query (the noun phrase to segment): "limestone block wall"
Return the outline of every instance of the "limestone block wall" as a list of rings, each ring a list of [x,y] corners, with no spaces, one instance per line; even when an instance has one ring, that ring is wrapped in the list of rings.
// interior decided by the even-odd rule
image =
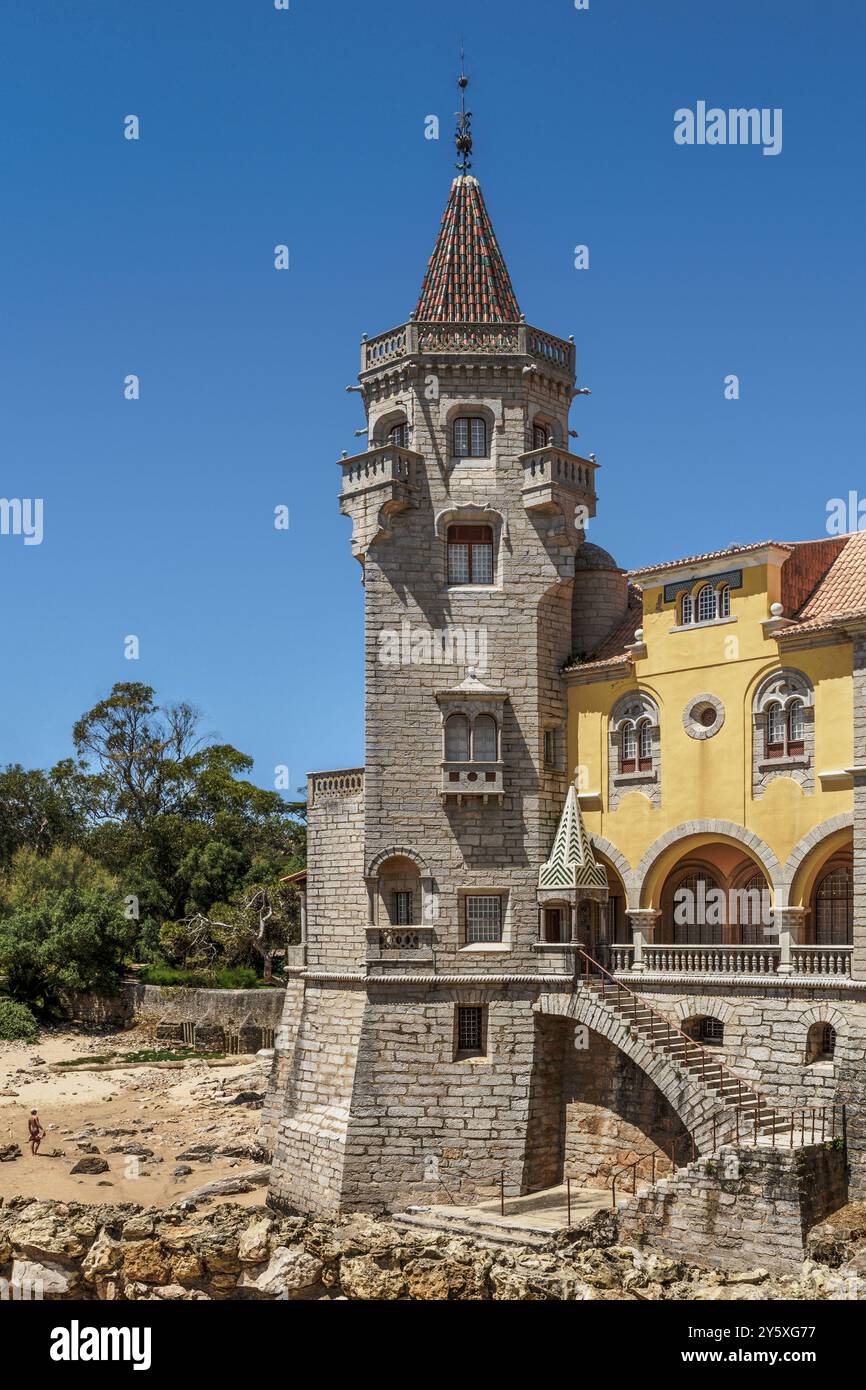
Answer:
[[[688,1133],[667,1099],[640,1068],[602,1036],[589,1031],[588,1048],[564,1047],[562,1078],[564,1113],[564,1173],[584,1186],[608,1188],[614,1172],[657,1147],[669,1156],[674,1145],[677,1163],[689,1159]],[[671,1167],[667,1157],[657,1159],[657,1174],[662,1175]],[[648,1163],[638,1169],[641,1176],[652,1172]]]
[[[345,776],[312,775],[308,780],[308,863],[306,929],[306,961],[309,966],[326,965],[330,968],[356,968],[363,962],[366,948],[365,929],[368,913],[364,873],[363,817],[363,770],[355,769]]]
[[[507,897],[509,969],[537,968],[532,946],[537,934],[536,875],[550,848],[565,791],[564,771],[543,768],[542,730],[565,722],[564,694],[558,672],[571,650],[571,562],[577,537],[573,517],[529,514],[522,501],[523,470],[518,458],[525,451],[528,421],[547,399],[540,383],[529,385],[515,362],[489,359],[472,366],[454,360],[442,365],[437,400],[425,395],[427,376],[401,379],[398,389],[410,419],[412,448],[422,454],[414,505],[394,516],[365,559],[366,724],[365,860],[368,865],[395,845],[413,848],[433,878],[433,920],[437,958],[443,968],[482,972],[498,965],[496,952],[465,951],[462,937],[461,890],[500,892]],[[435,692],[452,688],[464,678],[471,663],[484,683],[507,690],[501,735],[505,795],[502,802],[441,803],[442,720]],[[448,587],[445,532],[451,520],[490,523],[497,538],[495,584],[489,587]],[[452,631],[463,635],[463,651],[483,652],[483,660],[456,657],[451,661],[383,659],[405,623],[410,634]],[[490,458],[455,462],[450,457],[450,421],[457,408],[485,415],[489,422]]]
[[[810,1227],[846,1203],[847,1195],[844,1154],[837,1149],[813,1146],[792,1150],[724,1148],[717,1158],[696,1161],[623,1204],[618,1213],[621,1240],[717,1268],[735,1270],[760,1266],[779,1273],[798,1273],[805,1257],[805,1236]]]
[[[355,1079],[355,1071],[365,1009],[365,995],[362,988],[307,984],[290,1058],[285,1061],[285,1082],[273,1150],[269,1198],[275,1205],[326,1214],[341,1209],[346,1149]]]
[[[283,1010],[274,1036],[274,1055],[258,1133],[258,1142],[264,1154],[272,1158],[276,1133],[286,1100],[289,1082],[291,1078],[295,1049],[303,1015],[304,985],[298,977],[288,979],[285,993]]]
[[[371,984],[359,1045],[352,1116],[346,1143],[342,1200],[349,1208],[383,1211],[421,1202],[473,1199],[496,1192],[504,1168],[506,1192],[517,1196],[523,1189],[534,1037],[534,1019],[529,998],[519,990],[435,991],[392,986],[378,989]],[[487,1056],[456,1058],[455,1009],[457,1003],[481,1004],[486,1008]]]

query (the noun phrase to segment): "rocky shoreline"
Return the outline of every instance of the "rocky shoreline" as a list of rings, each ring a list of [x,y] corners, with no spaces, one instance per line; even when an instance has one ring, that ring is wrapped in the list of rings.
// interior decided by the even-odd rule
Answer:
[[[866,1207],[850,1205],[810,1234],[810,1255],[798,1279],[772,1276],[762,1269],[735,1273],[713,1271],[619,1244],[615,1213],[604,1211],[552,1242],[549,1250],[490,1248],[460,1236],[404,1230],[397,1223],[356,1215],[327,1220],[279,1214],[267,1208],[224,1204],[204,1209],[188,1201],[166,1208],[57,1202],[13,1197],[0,1210],[0,1297],[80,1301],[335,1300],[485,1301],[684,1300],[848,1300],[866,1297]]]

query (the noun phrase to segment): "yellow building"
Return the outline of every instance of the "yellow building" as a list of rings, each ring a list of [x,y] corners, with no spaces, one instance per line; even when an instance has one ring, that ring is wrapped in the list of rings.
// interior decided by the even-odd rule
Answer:
[[[568,689],[568,747],[586,827],[607,870],[611,892],[606,923],[595,928],[595,947],[607,949],[616,968],[648,973],[866,975],[866,951],[855,950],[855,916],[864,921],[862,871],[854,874],[855,783],[862,781],[866,728],[861,681],[866,627],[866,531],[793,544],[764,542],[662,564],[625,574],[601,548],[585,542],[578,553],[574,596],[575,634],[586,633],[586,650],[573,656],[564,673]]]

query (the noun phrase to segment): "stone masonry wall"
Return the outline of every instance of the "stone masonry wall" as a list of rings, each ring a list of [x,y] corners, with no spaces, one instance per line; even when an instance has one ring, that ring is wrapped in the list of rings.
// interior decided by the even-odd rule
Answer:
[[[712,1267],[731,1270],[761,1267],[780,1273],[799,1273],[806,1253],[805,1237],[810,1227],[846,1203],[845,1157],[842,1151],[811,1146],[797,1151],[725,1147],[717,1159],[694,1162],[628,1201],[619,1210],[620,1240],[662,1251],[667,1257],[697,1259]]]
[[[327,965],[332,968],[360,966],[364,959],[366,942],[364,930],[368,913],[364,879],[363,820],[363,776],[356,771],[353,780],[358,786],[350,795],[333,787],[342,779],[310,777],[308,783],[308,865],[306,927],[306,960],[308,966]]]

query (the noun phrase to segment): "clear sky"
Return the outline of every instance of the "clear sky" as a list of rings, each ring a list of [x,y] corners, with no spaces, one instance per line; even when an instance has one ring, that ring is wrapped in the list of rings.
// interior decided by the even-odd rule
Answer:
[[[204,710],[206,727],[256,757],[256,780],[271,786],[275,764],[289,764],[294,787],[308,770],[362,763],[362,586],[337,503],[338,459],[364,421],[358,397],[344,392],[358,370],[358,339],[404,321],[413,307],[453,174],[457,49],[464,37],[475,143],[474,165],[522,308],[531,323],[576,340],[580,381],[593,389],[571,412],[579,450],[599,456],[599,516],[590,534],[628,567],[762,537],[797,539],[823,534],[828,498],[866,489],[864,464],[864,169],[866,10],[861,0],[593,0],[579,12],[571,0],[414,0],[291,0],[287,13],[268,0],[55,0],[3,6],[1,106],[3,191],[2,497],[44,498],[43,544],[1,535],[0,760],[45,767],[70,752],[70,725],[118,680],[140,680]],[[783,109],[783,150],[676,145],[673,112],[696,104]],[[273,269],[275,244],[290,246],[290,270]],[[123,399],[126,374],[140,375],[140,400]],[[290,507],[290,530],[273,529],[273,508]],[[574,270],[575,245],[590,246],[590,269]],[[726,375],[740,377],[740,400],[725,400]],[[127,115],[140,117],[139,141],[123,138]],[[429,114],[441,119],[439,142],[423,138]],[[138,661],[123,657],[128,634],[141,641]]]

